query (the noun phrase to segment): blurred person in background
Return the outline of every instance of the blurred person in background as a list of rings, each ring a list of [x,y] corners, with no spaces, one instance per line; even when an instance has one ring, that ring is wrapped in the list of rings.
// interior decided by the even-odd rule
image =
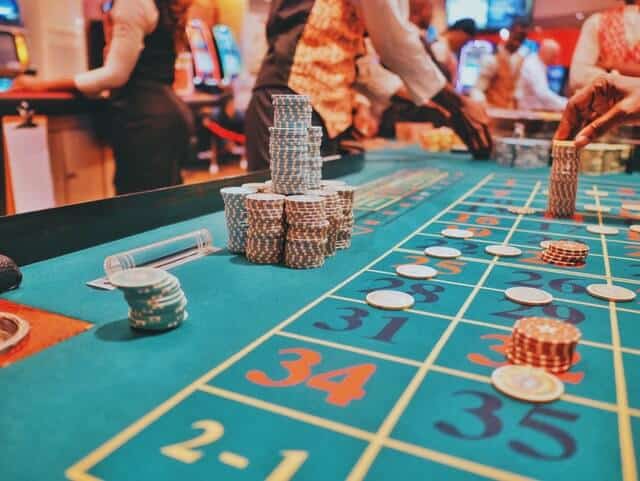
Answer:
[[[367,31],[375,49],[386,67],[401,77],[414,104],[424,105],[432,101],[448,112],[452,123],[464,132],[471,151],[478,157],[486,157],[491,153],[492,142],[485,118],[480,116],[448,85],[445,78],[426,52],[419,31],[409,20],[409,0],[272,0],[267,29],[268,51],[261,68],[247,113],[246,123],[248,163],[251,170],[267,168],[269,164],[269,127],[273,125],[272,94],[304,94],[310,97],[313,110],[313,124],[324,126],[323,155],[337,153],[340,140],[350,137],[356,109],[354,83],[356,79],[356,59],[365,53],[364,40]]]
[[[12,91],[35,92],[57,91],[96,95],[110,90],[111,139],[116,163],[115,187],[119,195],[181,184],[180,163],[189,160],[193,154],[193,119],[190,111],[173,90],[177,52],[185,43],[185,29],[188,11],[192,0],[111,0],[103,3],[106,44],[105,66],[67,78],[44,80],[25,76],[15,79]]]
[[[591,16],[584,22],[573,57],[570,69],[570,90],[576,90],[590,84],[597,78],[603,74],[614,71],[626,76],[640,76],[640,0],[625,0],[625,4]]]
[[[449,81],[453,86],[457,85],[457,81],[459,62],[459,56],[464,45],[475,38],[477,34],[477,27],[475,21],[470,18],[458,20],[452,25],[434,42],[429,44],[431,51],[435,59],[441,67],[441,69]]]
[[[541,42],[539,52],[535,54],[528,55],[524,60],[516,91],[517,103],[518,109],[533,110],[560,111],[564,109],[567,103],[567,99],[555,93],[549,86],[547,70],[549,66],[557,64],[560,53],[560,47],[559,43],[552,39],[546,39]]]
[[[471,92],[471,98],[492,107],[508,109],[512,109],[516,107],[515,91],[524,59],[519,50],[527,38],[528,28],[525,23],[519,21],[514,23],[509,32],[509,36],[505,43],[498,46],[495,54],[486,56],[482,59],[480,73],[476,84]]]

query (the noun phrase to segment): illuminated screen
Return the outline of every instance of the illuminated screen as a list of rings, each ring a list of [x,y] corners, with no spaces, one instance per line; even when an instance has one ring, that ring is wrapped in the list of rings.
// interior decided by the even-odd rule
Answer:
[[[449,26],[458,20],[465,18],[471,18],[475,20],[477,25],[480,30],[498,30],[502,28],[509,28],[516,19],[523,19],[527,21],[531,19],[533,7],[533,0],[447,0],[446,9],[448,22]]]
[[[224,25],[218,25],[213,28],[213,33],[222,66],[223,76],[227,79],[231,79],[241,74],[242,64],[240,51],[232,32],[230,28]]]
[[[21,24],[20,11],[16,0],[0,0],[0,23],[11,24]]]
[[[208,45],[202,31],[198,28],[193,28],[189,30],[189,37],[192,50],[192,53],[197,70],[200,74],[206,77],[213,77],[215,71],[215,67],[213,61],[212,52],[209,51]]]

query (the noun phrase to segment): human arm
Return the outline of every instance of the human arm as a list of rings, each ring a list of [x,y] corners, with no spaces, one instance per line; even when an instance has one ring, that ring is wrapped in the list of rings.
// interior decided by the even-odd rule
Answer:
[[[598,34],[601,16],[600,14],[594,14],[585,21],[582,27],[580,34],[574,53],[570,69],[570,87],[573,92],[589,84],[601,75],[605,74],[606,70],[597,64],[600,53]]]
[[[158,12],[153,0],[129,0],[125,2],[118,2],[111,13],[113,24],[112,37],[108,54],[103,67],[79,74],[72,78],[63,78],[51,80],[42,80],[34,78],[22,77],[18,78],[11,89],[15,91],[29,91],[33,92],[56,91],[79,92],[89,95],[99,94],[101,91],[122,87],[129,79],[144,47],[144,37],[154,30],[158,20]]]
[[[475,85],[470,92],[471,99],[481,103],[486,103],[486,92],[497,70],[497,61],[494,55],[487,55],[482,58],[481,62],[479,75]]]
[[[579,91],[570,99],[558,129],[554,139],[561,140],[575,139],[577,148],[583,147],[596,139],[611,129],[621,124],[635,122],[640,120],[640,78],[626,77],[615,74],[607,74],[600,77]]]

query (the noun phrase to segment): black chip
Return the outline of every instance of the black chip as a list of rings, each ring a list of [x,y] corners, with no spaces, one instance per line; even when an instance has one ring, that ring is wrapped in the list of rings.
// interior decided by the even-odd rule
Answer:
[[[8,257],[0,255],[0,293],[15,289],[16,289],[20,286],[22,279],[22,274],[16,263]]]

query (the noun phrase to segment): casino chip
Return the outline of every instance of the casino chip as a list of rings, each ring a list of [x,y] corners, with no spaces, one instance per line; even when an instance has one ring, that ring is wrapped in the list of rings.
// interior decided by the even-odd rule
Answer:
[[[396,267],[396,273],[401,276],[412,279],[420,279],[422,280],[434,278],[438,274],[437,270],[427,266],[415,264],[404,264]]]
[[[30,331],[30,324],[25,320],[15,315],[8,313],[0,312],[0,354],[8,352],[26,338]]]
[[[176,277],[161,269],[149,268],[135,268],[117,272],[109,276],[109,281],[123,292],[125,299],[129,305],[129,323],[132,328],[154,331],[162,331],[176,328],[189,317],[186,310],[187,300]]]
[[[495,388],[506,395],[520,400],[543,403],[550,402],[559,398],[564,392],[564,385],[559,379],[543,370],[527,366],[509,365],[498,368],[493,371],[491,378],[492,383]]]
[[[542,249],[548,249],[551,244],[552,241],[546,240],[545,241],[541,241],[540,244],[539,244]]]
[[[640,233],[640,225],[631,225],[629,228],[629,229],[631,232]]]
[[[489,254],[494,256],[507,257],[517,257],[522,255],[522,250],[518,248],[511,246],[505,245],[499,244],[501,245],[490,245],[485,248],[485,252]]]
[[[537,213],[537,209],[525,206],[512,206],[508,208],[508,211],[513,214],[522,215],[529,215]]]
[[[547,209],[547,213],[554,217],[570,217],[575,214],[575,210],[577,194],[579,163],[578,153],[574,143],[569,141],[553,141],[552,148],[552,166],[549,181],[549,192]]]
[[[620,286],[605,284],[592,284],[587,287],[587,292],[594,297],[608,301],[619,302],[628,302],[633,301],[636,297],[636,293],[629,289]]]
[[[558,266],[567,267],[581,267],[585,265],[589,252],[589,248],[587,244],[573,241],[559,240],[557,241],[548,241],[545,248],[540,254],[540,259],[547,263],[553,264]]]
[[[445,229],[440,233],[445,237],[456,239],[467,239],[473,237],[474,233],[472,231],[460,229]]]
[[[377,308],[388,310],[402,310],[407,309],[413,306],[416,300],[410,295],[402,292],[390,290],[379,290],[368,293],[366,297],[366,302],[370,305]]]
[[[513,287],[505,290],[505,296],[509,299],[520,304],[530,306],[537,306],[549,304],[553,301],[553,296],[545,291],[539,289],[527,287]]]
[[[241,187],[229,187],[219,190],[225,205],[225,216],[228,233],[228,248],[230,252],[240,254],[245,252],[246,247],[248,224],[248,216],[245,201],[246,196],[258,192],[258,185],[264,186],[264,184],[246,184]]]
[[[640,212],[640,202],[625,202],[621,205],[622,209],[636,212]]]
[[[599,213],[609,213],[611,212],[611,208],[606,206],[591,204],[588,204],[584,205],[584,210],[588,212]]]
[[[302,269],[318,268],[324,265],[326,256],[335,253],[335,246],[337,238],[337,221],[331,222],[327,219],[327,211],[333,217],[339,215],[339,198],[336,192],[331,192],[329,196],[309,195],[300,195],[287,197],[285,201],[286,219],[288,226],[284,251],[284,264],[291,268]],[[328,246],[330,237],[332,245]]]
[[[19,287],[22,281],[22,274],[16,263],[10,258],[0,254],[0,293],[15,289]]]
[[[460,257],[462,254],[460,250],[454,248],[435,246],[433,247],[429,247],[424,250],[424,254],[431,257],[446,259],[452,259]]]
[[[589,225],[586,230],[591,233],[603,235],[616,235],[619,233],[619,229],[613,227],[601,225]]]

